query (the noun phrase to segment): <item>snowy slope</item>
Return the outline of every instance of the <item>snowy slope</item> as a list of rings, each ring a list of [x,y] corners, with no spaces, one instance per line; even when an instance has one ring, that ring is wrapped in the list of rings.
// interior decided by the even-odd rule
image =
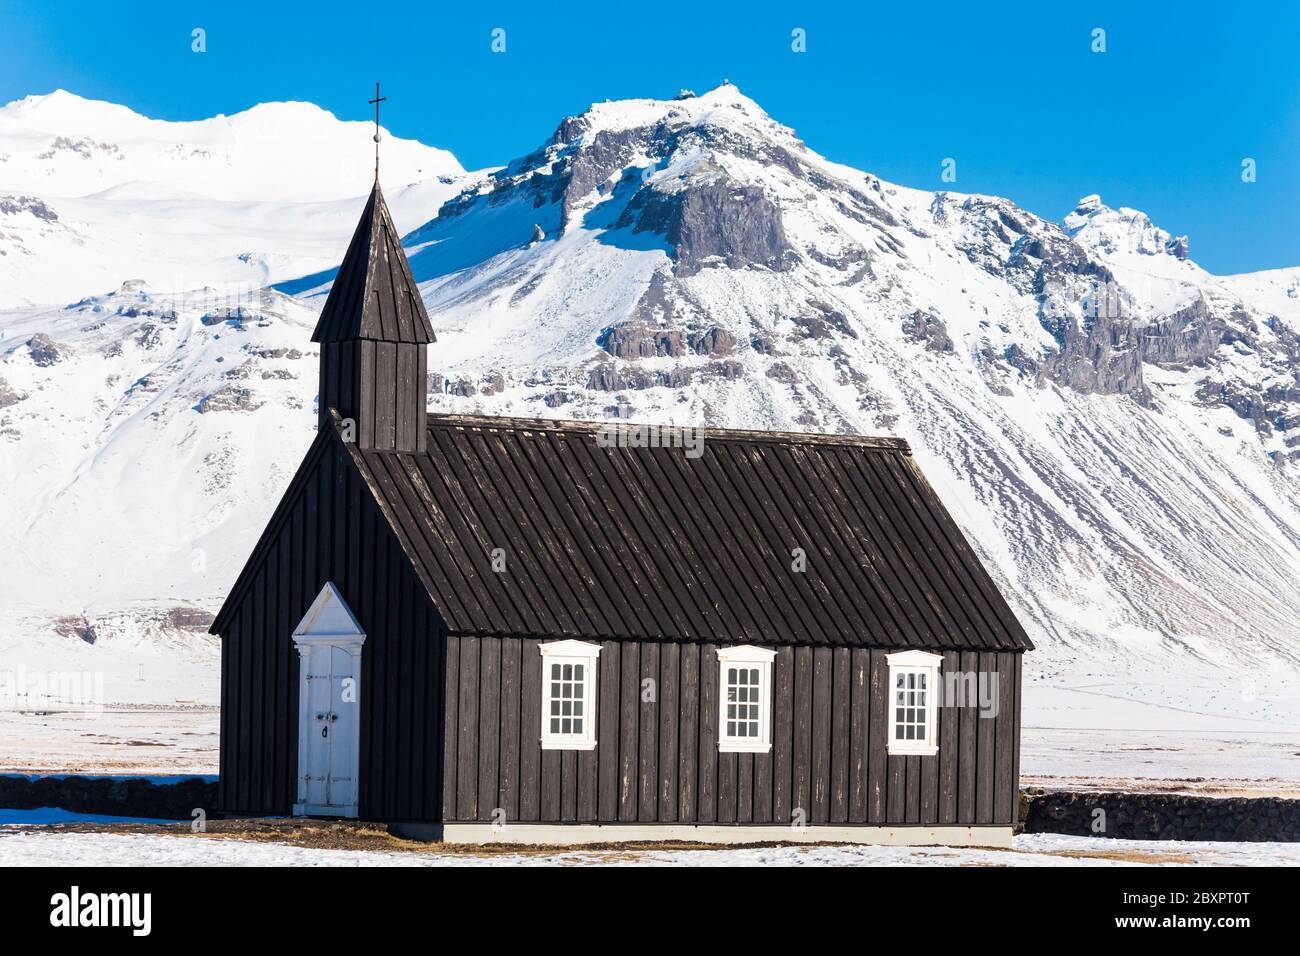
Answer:
[[[118,105],[83,99],[62,90],[9,103],[0,113],[0,308],[73,299],[114,289],[127,278],[142,278],[158,288],[176,291],[208,284],[252,289],[330,266],[337,257],[331,247],[346,241],[355,223],[352,199],[367,192],[373,173],[373,124],[342,121],[310,103],[264,103],[236,115],[191,122],[150,120]],[[447,151],[384,135],[384,171],[398,225],[416,225],[437,205],[473,179]]]
[[[1154,700],[1175,727],[1180,713],[1237,714],[1249,698],[1261,730],[1293,717],[1300,606],[1300,269],[1218,278],[1195,265],[1187,243],[1137,213],[1089,197],[1059,226],[1000,198],[908,189],[823,159],[731,85],[698,97],[604,103],[564,121],[540,148],[488,175],[468,174],[438,150],[385,157],[385,183],[439,335],[430,352],[433,409],[903,435],[1041,648],[1032,658],[1043,719],[1088,728],[1077,702],[1117,695]],[[97,640],[103,648],[203,642],[186,609],[215,610],[313,435],[316,364],[308,333],[355,220],[368,179],[368,133],[317,115],[360,168],[355,176],[316,169],[292,185],[259,168],[264,150],[227,148],[232,169],[217,188],[158,159],[121,181],[76,165],[126,163],[162,134],[215,150],[237,120],[257,130],[256,110],[199,124],[159,124],[95,103],[99,120],[58,134],[117,144],[128,159],[37,158],[42,140],[14,118],[31,100],[5,108],[0,153],[24,157],[13,180],[0,163],[0,194],[24,192],[77,220],[74,240],[30,206],[0,216],[0,296],[51,303],[0,312],[0,484],[0,551],[7,571],[0,629],[38,657],[41,641]],[[148,270],[164,248],[197,282],[154,282]],[[1065,679],[1092,686],[1063,705],[1040,689]],[[232,249],[256,250],[253,279],[232,279]],[[267,138],[265,150],[306,160],[320,151]],[[14,249],[36,237],[51,244],[43,262]],[[313,108],[290,105],[305,125]]]

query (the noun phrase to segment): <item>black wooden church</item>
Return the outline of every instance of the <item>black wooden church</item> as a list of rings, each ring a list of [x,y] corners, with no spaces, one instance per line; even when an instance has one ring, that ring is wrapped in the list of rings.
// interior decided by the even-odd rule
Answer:
[[[220,806],[232,814],[351,817],[388,822],[401,832],[456,841],[559,842],[636,839],[783,840],[998,844],[1008,840],[1016,817],[1022,659],[1031,642],[900,439],[710,429],[695,457],[672,445],[605,440],[610,426],[576,422],[426,414],[427,348],[435,337],[383,198],[376,183],[312,337],[320,345],[319,432],[211,628],[222,640]]]

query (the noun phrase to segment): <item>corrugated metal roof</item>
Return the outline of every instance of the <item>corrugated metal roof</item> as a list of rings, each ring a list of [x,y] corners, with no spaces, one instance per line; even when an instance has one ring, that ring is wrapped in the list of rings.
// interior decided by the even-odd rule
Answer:
[[[429,415],[426,455],[349,450],[452,633],[562,637],[944,648],[1029,649],[1029,638],[900,440],[707,429],[701,456],[689,458],[682,447],[601,447],[598,424],[524,419]]]
[[[392,342],[427,343],[435,341],[433,330],[378,183],[376,183],[346,252],[312,337],[313,342],[331,342],[364,339]]]

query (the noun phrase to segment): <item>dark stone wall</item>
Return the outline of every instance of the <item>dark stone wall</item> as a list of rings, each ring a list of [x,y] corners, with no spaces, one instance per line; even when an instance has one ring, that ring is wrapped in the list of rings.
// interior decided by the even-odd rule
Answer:
[[[1021,791],[1021,832],[1113,837],[1123,839],[1261,842],[1265,841],[1300,842],[1300,800],[1268,797],[1246,798],[1223,798],[1177,794],[1136,794],[1109,792],[1046,791],[1034,789]],[[1094,813],[1100,808],[1105,816]]]
[[[82,813],[164,819],[191,820],[195,809],[203,809],[209,818],[216,817],[217,778],[190,777],[162,783],[158,778],[137,778],[98,776],[46,776],[4,775],[0,777],[0,809],[33,809],[55,807]]]

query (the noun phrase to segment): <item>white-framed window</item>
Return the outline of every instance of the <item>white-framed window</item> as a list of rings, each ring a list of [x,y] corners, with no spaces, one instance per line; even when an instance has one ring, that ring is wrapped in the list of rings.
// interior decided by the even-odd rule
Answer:
[[[601,650],[600,645],[571,640],[540,644],[542,673],[541,744],[543,749],[570,750],[592,750],[596,747],[595,722],[597,659]]]
[[[720,648],[718,652],[720,672],[718,747],[720,752],[768,752],[771,748],[771,670],[775,651],[752,646]]]
[[[940,655],[924,651],[914,650],[886,655],[889,677],[890,711],[888,753],[898,755],[933,755],[937,753],[937,731]]]

